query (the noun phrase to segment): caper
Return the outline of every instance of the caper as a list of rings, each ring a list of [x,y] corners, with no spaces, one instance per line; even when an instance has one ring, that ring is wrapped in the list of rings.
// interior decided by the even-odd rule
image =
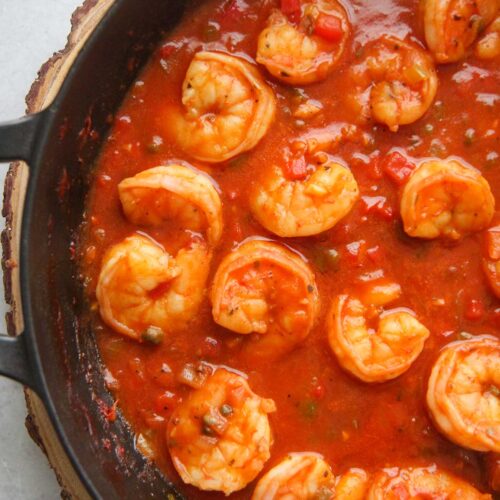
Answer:
[[[142,339],[147,342],[157,345],[163,342],[165,336],[164,332],[161,328],[150,325],[142,334]]]

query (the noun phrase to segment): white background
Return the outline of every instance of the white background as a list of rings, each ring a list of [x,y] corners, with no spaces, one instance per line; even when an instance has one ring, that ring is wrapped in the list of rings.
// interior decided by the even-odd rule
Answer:
[[[54,52],[63,48],[70,29],[71,14],[83,0],[0,0],[0,121],[13,119],[25,113],[25,97],[40,67]],[[18,384],[0,377],[0,500],[51,499],[59,498],[60,489],[44,455],[30,439],[24,427],[26,412],[22,387]],[[5,327],[3,319],[6,308],[2,291],[0,297],[0,331],[5,332]],[[0,163],[0,180],[3,186],[7,165]],[[2,230],[5,222],[1,218],[0,223]]]

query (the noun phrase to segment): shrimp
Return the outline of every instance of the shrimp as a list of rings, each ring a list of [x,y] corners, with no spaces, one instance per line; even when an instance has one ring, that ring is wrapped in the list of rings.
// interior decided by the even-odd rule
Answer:
[[[228,495],[243,488],[257,476],[270,456],[270,451],[273,441],[268,415],[276,410],[274,400],[261,398],[251,390],[246,380],[242,376],[224,369],[219,369],[209,377],[201,388],[194,391],[177,407],[169,421],[167,429],[167,444],[174,466],[184,482],[203,490],[220,491]]]
[[[103,321],[116,331],[139,341],[148,338],[149,331],[160,329],[163,334],[186,325],[195,314],[204,295],[204,289],[209,269],[209,254],[206,244],[202,241],[194,241],[189,247],[181,249],[174,258],[170,255],[157,243],[145,236],[134,234],[109,249],[104,256],[96,290],[100,313]]]
[[[278,355],[289,350],[305,339],[313,327],[319,308],[319,297],[314,275],[306,263],[296,254],[276,243],[260,240],[251,240],[244,243],[224,258],[216,272],[211,290],[212,310],[214,322],[239,334],[249,334],[253,332],[259,334],[250,347],[254,355]]]
[[[335,500],[365,500],[367,491],[369,484],[369,475],[364,470],[356,468],[352,468],[338,478],[336,484],[336,493]]]
[[[483,257],[483,269],[489,283],[491,289],[497,298],[500,298],[500,218],[497,213],[494,219],[497,224],[491,227],[486,231],[485,246]]]
[[[492,21],[500,8],[500,0],[425,0],[424,7],[424,26],[426,43],[438,63],[449,63],[457,61],[465,57],[468,47],[472,45],[480,31]]]
[[[301,453],[291,453],[278,464],[266,473],[259,481],[253,493],[252,500],[329,500],[335,498],[335,478],[330,467],[319,453],[305,452]]]
[[[243,59],[226,54],[204,51],[195,55],[186,73],[182,91],[182,101],[186,113],[173,115],[169,120],[180,146],[193,157],[202,161],[214,163],[225,161],[256,146],[266,133],[274,118],[276,107],[275,97],[271,89],[264,81],[257,69]]]
[[[364,47],[362,59],[351,71],[357,90],[354,100],[367,117],[371,116],[375,121],[386,125],[391,131],[396,132],[400,126],[412,123],[421,118],[430,107],[436,95],[438,80],[433,61],[427,53],[415,44],[392,36],[384,36]]]
[[[493,216],[495,201],[488,183],[477,169],[466,166],[455,160],[448,159],[426,161],[419,165],[413,172],[403,190],[400,205],[400,210],[405,232],[410,236],[430,239],[442,237],[456,240],[472,232],[481,230],[488,226]]]
[[[492,59],[498,57],[500,54],[500,16],[498,16],[489,26],[482,37],[478,41],[475,48],[475,53],[478,58],[483,59]]]
[[[374,285],[373,290],[364,294],[364,300],[348,295],[339,295],[333,301],[327,317],[327,329],[330,346],[342,367],[356,377],[365,382],[383,382],[397,377],[409,369],[411,365],[420,354],[430,331],[419,322],[410,310],[401,308],[385,311],[379,316],[377,309],[382,305],[396,299],[400,293],[399,285],[390,283]],[[378,315],[379,317],[378,327],[376,331],[368,327],[368,321]]]
[[[444,500],[492,500],[490,495],[481,493],[468,483],[441,470],[434,465],[429,467],[411,468],[404,469],[394,468],[388,468],[376,474],[373,479],[365,500],[390,500],[430,498]]]
[[[357,183],[352,173],[348,168],[334,160],[329,159],[325,153],[319,153],[315,156],[317,165],[310,165],[304,169],[300,176],[294,176],[290,179],[281,167],[274,166],[265,174],[251,196],[251,210],[256,219],[268,230],[282,237],[293,237],[314,235],[327,230],[334,226],[339,220],[349,213],[359,196],[359,191]]]
[[[347,13],[339,2],[335,0],[313,0],[309,2],[301,2],[300,9],[301,18],[298,27],[294,24],[279,10],[273,11],[268,19],[267,27],[259,34],[256,61],[264,65],[271,74],[283,82],[293,85],[302,85],[324,80],[343,54],[350,29]]]
[[[169,165],[152,168],[141,172],[133,177],[122,180],[118,186],[119,195],[125,215],[129,221],[136,225],[149,226],[160,226],[164,220],[174,220],[182,226],[193,231],[201,231],[206,228],[209,243],[215,245],[221,237],[223,225],[222,218],[222,206],[219,194],[214,186],[207,176],[180,165]]]
[[[493,337],[484,335],[474,337],[468,340],[454,342],[446,346],[434,364],[428,384],[427,397],[427,405],[438,429],[450,440],[461,446],[475,450],[500,452],[500,341]]]

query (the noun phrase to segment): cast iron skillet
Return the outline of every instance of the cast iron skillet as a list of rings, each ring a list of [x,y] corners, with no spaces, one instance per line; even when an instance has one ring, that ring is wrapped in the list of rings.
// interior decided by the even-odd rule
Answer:
[[[75,469],[92,497],[105,499],[124,498],[182,498],[168,480],[153,466],[147,463],[135,449],[132,434],[125,421],[120,417],[113,423],[108,422],[102,412],[103,406],[113,402],[105,387],[96,343],[85,313],[86,307],[71,247],[82,221],[85,199],[91,177],[91,167],[99,151],[100,139],[105,137],[112,115],[160,37],[177,23],[184,8],[185,0],[117,0],[94,31],[72,66],[55,101],[44,111],[0,126],[0,160],[25,160],[31,167],[22,221],[20,248],[20,284],[25,331],[17,338],[0,336],[0,372],[33,388],[43,401],[61,441]]]

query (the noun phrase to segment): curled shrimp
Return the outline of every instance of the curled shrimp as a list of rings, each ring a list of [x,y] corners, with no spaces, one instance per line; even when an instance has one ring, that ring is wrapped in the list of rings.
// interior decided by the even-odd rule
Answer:
[[[440,431],[450,440],[461,446],[479,451],[491,451],[500,452],[500,343],[496,338],[488,336],[477,336],[468,340],[454,342],[446,346],[434,364],[428,384],[427,397],[427,404],[435,423]]]
[[[157,226],[166,220],[174,220],[184,228],[194,231],[201,231],[206,230],[209,243],[215,245],[220,239],[222,232],[222,207],[219,195],[214,186],[207,176],[180,165],[169,165],[152,168],[141,172],[133,177],[124,179],[118,186],[119,195],[125,215],[132,224],[147,226]]]
[[[335,478],[330,467],[319,453],[304,452],[300,453],[291,453],[278,464],[268,471],[259,481],[253,493],[252,500],[327,500],[335,498]]]
[[[400,206],[401,215],[406,233],[411,236],[430,239],[440,237],[452,239],[458,239],[469,233],[481,230],[488,226],[493,216],[495,201],[488,183],[477,169],[466,166],[455,160],[429,160],[421,164],[414,170],[403,191]]]
[[[276,410],[274,400],[261,398],[252,391],[247,382],[242,376],[219,368],[214,374],[209,377],[201,388],[194,391],[178,406],[169,421],[167,432],[167,444],[174,466],[184,482],[203,490],[220,491],[228,495],[243,488],[257,476],[270,456],[270,450],[273,440],[268,415]]]
[[[493,59],[500,56],[500,14],[488,27],[476,44],[475,51],[476,56],[481,59]]]
[[[249,344],[253,353],[259,355],[278,355],[290,349],[307,337],[314,324],[319,307],[319,296],[315,281],[314,275],[306,263],[297,255],[279,244],[261,240],[251,240],[244,243],[225,257],[217,269],[213,282],[211,294],[213,319],[216,323],[235,332],[242,334],[258,333],[258,338]]]
[[[480,31],[492,21],[500,8],[499,0],[425,0],[424,7],[424,23],[425,37],[428,47],[433,54],[435,59],[439,63],[448,63],[457,61],[465,57],[467,49],[475,40]]]
[[[194,241],[189,247],[181,249],[174,258],[165,251],[162,246],[142,235],[134,234],[109,249],[104,256],[96,290],[100,313],[102,320],[116,331],[137,340],[147,339],[148,332],[151,328],[158,329],[165,333],[184,326],[190,321],[195,314],[202,299],[209,268],[209,254],[206,244],[202,241]]]
[[[495,217],[497,224],[491,227],[486,231],[485,244],[483,259],[483,269],[489,283],[491,289],[497,298],[500,298],[500,221],[498,215]]]
[[[289,178],[282,168],[275,166],[265,173],[251,197],[251,209],[254,216],[266,229],[282,237],[293,237],[314,235],[327,230],[332,227],[351,210],[359,195],[358,185],[351,171],[345,166],[328,158],[327,154],[319,153],[315,158],[326,157],[317,161],[315,166],[310,164],[299,177]]]
[[[397,131],[400,125],[410,124],[421,118],[430,107],[436,95],[438,80],[433,61],[427,53],[415,44],[392,36],[385,36],[364,47],[362,59],[360,63],[353,67],[352,72],[354,82],[358,89],[354,100],[365,115],[370,116],[377,122],[387,125],[391,131]]]
[[[259,35],[256,61],[264,65],[271,74],[283,82],[293,85],[304,85],[325,79],[343,53],[350,30],[349,21],[346,12],[340,3],[335,0],[315,0],[308,2],[301,2],[301,18],[298,26],[293,23],[279,10],[273,11],[267,22],[267,26]]]
[[[352,468],[337,478],[336,487],[336,493],[335,500],[365,500],[367,490],[369,486],[369,475],[364,470],[357,468]]]
[[[390,500],[430,498],[444,500],[492,500],[490,495],[481,493],[470,484],[437,468],[434,464],[430,467],[408,468],[404,469],[396,468],[388,468],[381,471],[374,476],[365,500]]]
[[[381,306],[396,299],[400,293],[399,285],[391,283],[376,284],[376,287],[362,299],[347,295],[339,295],[333,301],[327,317],[327,326],[329,343],[341,366],[356,377],[365,382],[383,382],[397,377],[409,369],[411,365],[423,350],[424,343],[429,335],[429,330],[419,322],[410,310],[400,308],[385,311],[380,315],[378,310]],[[377,330],[368,327],[368,321],[379,317]]]
[[[257,69],[242,59],[226,54],[204,51],[195,55],[187,71],[183,84],[182,97],[185,113],[181,115],[174,115],[170,121],[180,146],[196,159],[208,162],[222,162],[253,148],[266,133],[274,117],[276,107],[274,93],[264,81]]]

